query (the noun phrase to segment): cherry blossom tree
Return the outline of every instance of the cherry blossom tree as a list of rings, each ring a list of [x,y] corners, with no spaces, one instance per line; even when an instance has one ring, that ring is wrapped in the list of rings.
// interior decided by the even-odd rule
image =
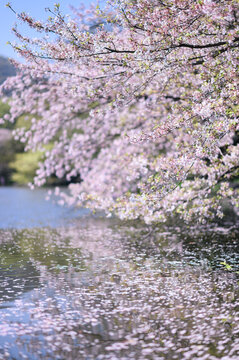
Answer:
[[[82,182],[69,185],[71,195],[63,197],[68,202],[104,210],[108,215],[115,214],[122,219],[142,219],[148,223],[165,221],[169,216],[179,216],[186,221],[195,219],[202,220],[223,216],[222,207],[224,202],[230,202],[233,207],[238,207],[238,190],[234,184],[239,172],[238,74],[239,58],[239,1],[234,0],[112,0],[103,12],[99,7],[75,9],[73,18],[63,15],[58,4],[53,10],[47,9],[50,16],[45,22],[38,21],[25,13],[17,14],[18,19],[33,28],[40,36],[36,38],[27,38],[18,31],[17,26],[13,29],[21,44],[11,44],[19,54],[25,58],[25,64],[17,64],[18,74],[3,85],[2,91],[11,91],[11,113],[3,121],[13,121],[22,114],[31,114],[31,128],[17,130],[15,137],[26,143],[26,150],[42,150],[44,154],[34,181],[35,186],[42,186],[50,175],[67,176],[67,180],[80,175]]]

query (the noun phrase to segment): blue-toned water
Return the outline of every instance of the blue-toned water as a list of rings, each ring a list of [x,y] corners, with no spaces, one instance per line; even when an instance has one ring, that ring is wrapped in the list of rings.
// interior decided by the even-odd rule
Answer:
[[[47,201],[46,200],[48,189],[40,189],[30,190],[29,188],[17,187],[0,187],[0,228],[23,228],[42,227],[46,226],[55,227],[65,225],[74,218],[80,217],[89,213],[86,209],[81,209],[72,207],[62,206],[57,203],[57,198]]]

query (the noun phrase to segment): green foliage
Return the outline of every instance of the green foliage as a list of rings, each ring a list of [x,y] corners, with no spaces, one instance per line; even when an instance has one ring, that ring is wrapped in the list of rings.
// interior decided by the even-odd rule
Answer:
[[[12,140],[9,140],[4,143],[2,143],[0,144],[1,160],[0,162],[1,164],[6,163],[6,164],[11,161],[13,160],[14,156],[15,153],[14,148],[12,145]]]
[[[26,128],[24,129],[29,130],[31,125],[31,119],[34,117],[31,115],[23,115],[19,117],[18,117],[14,126],[15,129],[22,128]]]
[[[13,149],[11,145],[11,140],[6,140],[8,141],[4,141],[0,142],[0,155],[1,153],[0,162],[0,175],[1,179],[4,179],[4,183],[6,184],[11,182],[11,173],[12,171],[9,167],[9,162],[11,162],[14,158],[15,155]]]
[[[38,168],[38,164],[41,159],[43,155],[41,152],[31,153],[33,152],[24,152],[24,144],[20,142],[13,139],[5,141],[0,145],[1,156],[0,161],[0,175],[4,177],[6,184],[12,183],[16,183],[20,185],[24,185],[28,183],[33,181],[36,169]],[[31,123],[32,115],[27,114],[21,116],[17,118],[15,123],[5,122],[0,128],[4,128],[12,130],[24,127],[27,131],[30,127]],[[8,104],[0,101],[0,117],[2,117],[9,112],[10,108]]]
[[[232,270],[232,266],[227,263],[225,262],[227,261],[224,261],[219,263],[224,266],[225,269],[231,271]]]
[[[9,107],[8,103],[5,103],[0,100],[0,118],[3,118],[5,114],[8,114],[10,109],[10,105]],[[14,128],[14,124],[10,122],[5,122],[4,124],[0,124],[0,128],[14,129],[12,128]]]
[[[10,167],[13,171],[12,177],[12,181],[22,185],[26,184],[32,181],[34,177],[36,171],[38,167],[38,164],[41,159],[43,155],[41,152],[37,152],[33,153],[31,152],[27,152],[25,153],[19,153],[15,155],[15,160],[10,163],[9,165]]]
[[[234,271],[233,265],[232,267],[230,264],[229,264],[224,260],[224,261],[219,263],[222,265],[223,265],[224,269],[228,271]],[[239,274],[239,271],[235,271],[236,274]]]
[[[0,118],[2,118],[5,114],[9,113],[10,107],[7,103],[3,103],[0,99]]]

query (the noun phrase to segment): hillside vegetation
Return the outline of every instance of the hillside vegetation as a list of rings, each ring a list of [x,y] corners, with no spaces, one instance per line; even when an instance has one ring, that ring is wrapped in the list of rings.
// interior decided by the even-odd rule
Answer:
[[[8,59],[2,56],[0,56],[0,84],[4,82],[5,81],[7,77],[15,75],[16,72],[14,66],[10,63]]]

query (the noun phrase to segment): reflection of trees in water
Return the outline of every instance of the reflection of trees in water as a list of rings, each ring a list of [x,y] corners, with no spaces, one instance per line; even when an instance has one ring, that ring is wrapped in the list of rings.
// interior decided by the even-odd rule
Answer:
[[[123,237],[122,242],[125,249],[125,255],[130,254],[135,252],[144,254],[146,259],[152,257],[156,257],[167,264],[167,268],[171,264],[177,265],[180,263],[195,266],[206,266],[212,270],[224,267],[219,263],[224,259],[233,265],[235,271],[239,269],[239,231],[237,226],[229,228],[212,227],[204,228],[174,227],[168,227],[164,226],[153,231],[146,230],[141,227],[134,227],[125,229],[127,236]]]
[[[215,244],[221,244],[222,237],[214,233],[204,236],[200,234],[190,237],[173,230],[155,232],[149,235],[144,229],[126,226],[109,226],[108,222],[84,222],[68,229],[21,231],[15,232],[14,239],[22,256],[31,260],[40,275],[41,286],[27,303],[17,302],[15,312],[25,312],[31,316],[29,322],[15,327],[18,350],[29,357],[36,353],[39,359],[130,359],[178,359],[187,356],[191,359],[195,358],[228,356],[232,359],[236,359],[236,349],[239,344],[239,317],[238,313],[239,301],[236,273],[223,271],[212,266],[204,266],[203,261],[211,261],[205,246],[216,255],[218,250]],[[225,240],[225,249],[218,252],[230,254],[234,251],[238,256],[238,246],[232,242],[230,246]]]
[[[154,357],[163,359],[184,358],[185,352],[189,358],[218,357],[229,354],[231,359],[236,359],[236,348],[239,344],[237,337],[239,333],[238,296],[235,273],[212,270],[204,266],[200,266],[199,255],[204,239],[201,235],[183,240],[173,232],[155,234],[149,238],[142,239],[145,231],[134,231],[134,238],[128,227],[110,227],[106,224],[98,223],[98,227],[91,224],[55,232],[45,232],[42,242],[38,239],[37,245],[29,250],[41,275],[41,281],[46,285],[36,292],[32,304],[24,309],[31,314],[31,321],[17,332],[19,350],[33,354],[40,352],[39,359],[110,359],[114,358],[153,359]],[[46,259],[38,253],[46,254],[48,250],[53,255],[56,250],[56,259],[60,259],[59,252],[66,251],[67,267],[56,266],[58,261]],[[84,269],[79,269],[76,265],[76,259],[72,254],[72,249],[84,263]],[[217,237],[212,236],[211,243],[207,237],[209,249]],[[196,266],[189,265],[191,257],[195,259]],[[27,345],[25,333],[29,333]],[[79,251],[77,243],[82,247]],[[72,266],[70,259],[74,259]]]
[[[10,302],[24,293],[39,287],[41,285],[43,273],[47,274],[46,279],[49,275],[49,271],[59,273],[63,268],[66,272],[69,266],[84,270],[84,265],[80,249],[74,249],[70,247],[65,239],[61,240],[55,230],[33,229],[31,230],[7,231],[0,231],[0,299],[3,307],[8,305],[3,302]]]
[[[36,333],[43,333],[47,335],[43,343],[39,340],[32,348],[32,352],[36,352],[36,346],[46,348],[54,354],[54,358],[65,358],[69,359],[86,358],[94,359],[99,354],[110,359],[117,355],[119,359],[130,354],[136,358],[148,359],[146,355],[154,353],[165,358],[172,359],[175,354],[182,355],[186,348],[194,354],[198,351],[197,346],[201,348],[201,355],[208,353],[210,344],[214,345],[216,353],[218,344],[224,343],[220,353],[226,353],[230,351],[235,354],[233,338],[239,333],[238,318],[235,306],[235,298],[238,305],[238,295],[230,290],[234,280],[227,276],[215,280],[216,284],[224,298],[224,303],[219,298],[214,286],[214,279],[209,275],[203,276],[201,272],[188,269],[180,272],[176,275],[163,276],[158,272],[149,268],[142,273],[129,265],[122,264],[116,275],[121,276],[120,282],[111,276],[111,271],[116,272],[115,268],[108,269],[109,273],[105,273],[105,262],[102,267],[98,264],[96,279],[85,283],[79,273],[75,276],[73,284],[62,278],[59,284],[56,279],[55,289],[46,303],[41,297],[36,301],[35,308],[32,312],[32,319],[40,319]],[[67,289],[68,297],[64,306],[62,291],[62,286]]]
[[[9,302],[14,300],[22,294],[40,286],[39,275],[40,275],[36,268],[31,261],[29,257],[24,256],[17,246],[13,244],[5,243],[0,245],[0,303],[1,303],[0,307],[5,307],[4,302]]]

